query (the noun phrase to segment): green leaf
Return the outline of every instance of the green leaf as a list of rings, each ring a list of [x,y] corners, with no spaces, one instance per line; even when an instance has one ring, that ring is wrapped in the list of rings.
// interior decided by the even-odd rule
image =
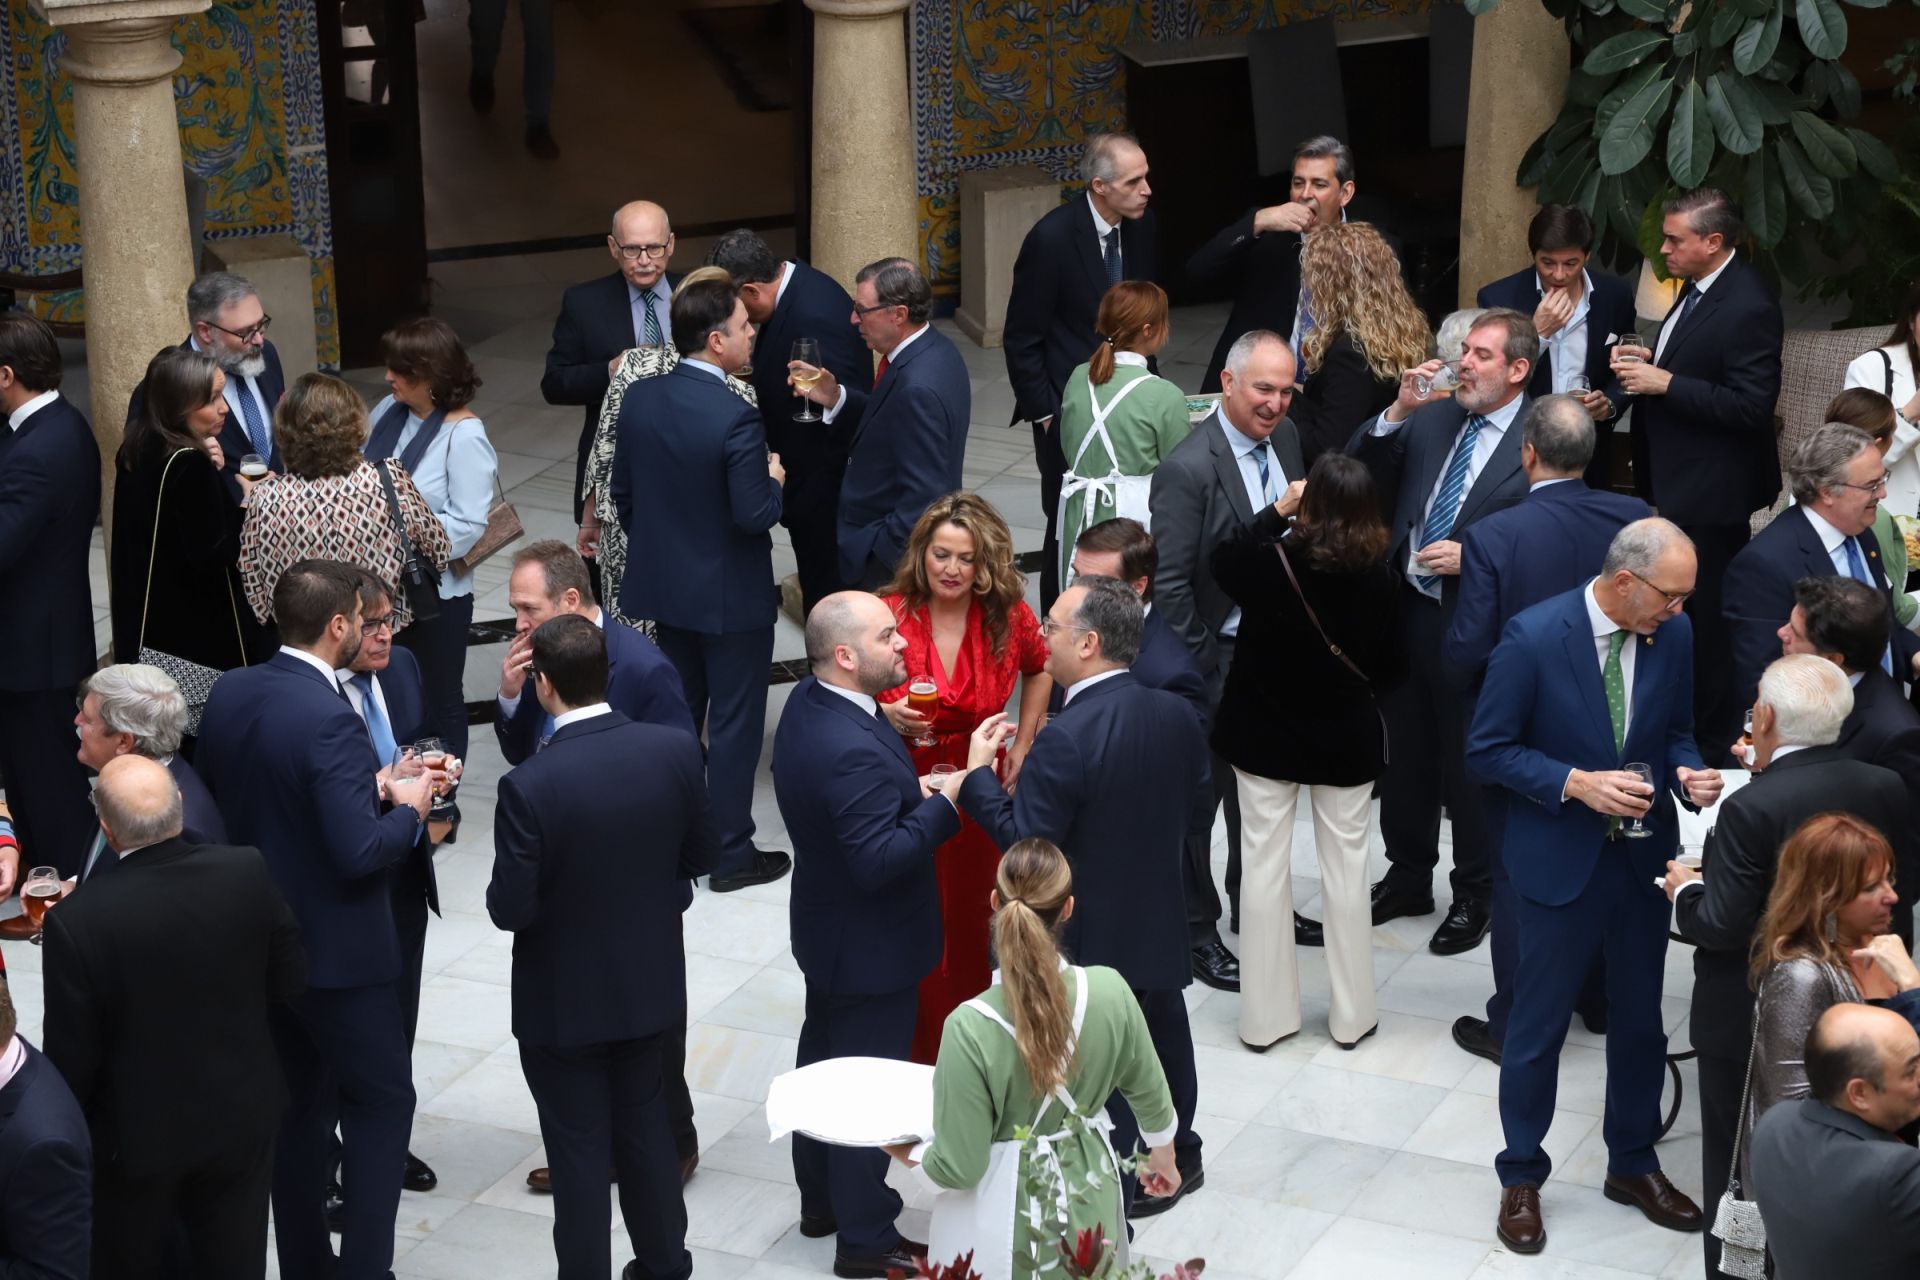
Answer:
[[[1762,143],[1763,129],[1756,114],[1738,109],[1730,97],[1730,87],[1739,83],[1724,72],[1717,72],[1708,80],[1704,96],[1716,135],[1722,145],[1734,154],[1747,155],[1758,151]]]
[[[1715,9],[1708,28],[1708,44],[1715,48],[1724,47],[1745,25],[1749,18],[1737,5],[1723,1]]]
[[[1662,78],[1650,83],[1630,98],[1613,117],[1600,137],[1598,152],[1601,172],[1611,174],[1621,174],[1632,168],[1648,155],[1653,146],[1655,126],[1666,111],[1674,86],[1672,79]]]
[[[1837,58],[1844,52],[1847,42],[1847,21],[1836,0],[1795,0],[1795,15],[1802,42],[1809,53],[1818,58],[1829,59]]]
[[[1682,189],[1692,189],[1704,181],[1712,160],[1714,149],[1714,129],[1703,93],[1697,80],[1689,80],[1675,104],[1667,141],[1667,168],[1674,180]]]
[[[1663,0],[1618,0],[1618,6],[1621,11],[1644,21],[1664,25],[1667,20],[1667,9]]]
[[[1599,187],[1603,175],[1596,166],[1587,176],[1577,191],[1572,203],[1576,206],[1589,211],[1596,207]]]
[[[1734,78],[1729,83],[1730,98],[1740,109],[1752,111],[1764,125],[1777,126],[1788,124],[1793,110],[1802,105],[1780,85],[1765,81]]]
[[[1570,71],[1565,101],[1570,105],[1577,105],[1593,108],[1604,97],[1614,78],[1610,76],[1598,77],[1590,75],[1577,68]]]
[[[1900,177],[1899,165],[1890,148],[1876,137],[1856,128],[1848,128],[1846,132],[1854,145],[1860,166],[1871,177],[1883,183],[1897,182]]]
[[[1644,203],[1635,229],[1633,239],[1642,256],[1652,267],[1657,279],[1664,280],[1668,278],[1660,250],[1664,236],[1664,207],[1666,192],[1662,191]]]
[[[1733,61],[1735,69],[1744,75],[1754,75],[1771,60],[1778,45],[1782,27],[1783,11],[1775,7],[1764,17],[1750,21],[1733,42]]]
[[[1776,141],[1776,151],[1785,187],[1801,210],[1815,219],[1827,218],[1833,211],[1834,192],[1831,181],[1813,169],[1796,143],[1788,137],[1778,137]]]
[[[1841,119],[1849,119],[1858,115],[1861,109],[1861,87],[1853,72],[1841,61],[1820,61],[1813,66],[1825,68],[1828,91],[1827,100]]]
[[[1782,0],[1732,0],[1732,6],[1749,18],[1763,17],[1779,4]]]
[[[1543,135],[1535,140],[1524,154],[1516,171],[1515,185],[1524,188],[1537,186],[1545,175],[1549,156],[1547,150],[1548,135]]]
[[[1700,41],[1700,34],[1696,27],[1676,32],[1673,36],[1671,54],[1674,59],[1693,55],[1697,51]]]
[[[1825,121],[1807,111],[1796,111],[1791,120],[1792,131],[1814,168],[1831,178],[1847,178],[1857,170],[1857,160],[1852,143],[1846,135]]]
[[[1586,173],[1596,165],[1595,148],[1591,140],[1583,140],[1574,147],[1554,158],[1550,163],[1539,187],[1539,198],[1542,203],[1570,203],[1585,179]]]
[[[1784,233],[1786,217],[1784,185],[1776,166],[1770,163],[1766,151],[1754,152],[1748,161],[1746,190],[1743,205],[1749,227],[1759,244],[1770,247],[1778,243]]]
[[[1668,43],[1668,37],[1661,31],[1634,29],[1608,38],[1593,48],[1582,64],[1582,70],[1597,75],[1620,71],[1637,65]]]
[[[1631,98],[1659,77],[1663,69],[1663,63],[1653,62],[1622,78],[1604,95],[1595,109],[1591,136],[1597,137],[1603,134],[1620,108]]]

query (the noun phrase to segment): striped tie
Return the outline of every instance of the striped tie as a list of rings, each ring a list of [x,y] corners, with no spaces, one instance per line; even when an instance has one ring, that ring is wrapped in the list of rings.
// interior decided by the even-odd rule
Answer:
[[[1416,549],[1449,538],[1463,498],[1477,435],[1488,419],[1475,413],[1468,418],[1422,528]],[[1419,575],[1414,579],[1421,590],[1429,594],[1437,594],[1440,578],[1432,575]]]

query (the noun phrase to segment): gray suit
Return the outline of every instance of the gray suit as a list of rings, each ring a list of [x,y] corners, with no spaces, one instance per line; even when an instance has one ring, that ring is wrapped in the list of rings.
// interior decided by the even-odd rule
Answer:
[[[1920,1272],[1920,1152],[1854,1115],[1813,1099],[1780,1103],[1767,1112],[1756,1127],[1752,1150],[1753,1190],[1765,1222],[1777,1280],[1814,1280],[1843,1273],[1851,1280],[1909,1280]]]

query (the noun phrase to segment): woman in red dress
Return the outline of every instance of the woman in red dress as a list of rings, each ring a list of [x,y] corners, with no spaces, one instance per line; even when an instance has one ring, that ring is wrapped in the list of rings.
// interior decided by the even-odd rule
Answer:
[[[997,510],[976,495],[957,492],[934,502],[915,525],[894,580],[882,594],[899,619],[898,632],[907,642],[908,683],[878,696],[883,713],[905,737],[917,772],[924,777],[939,763],[965,769],[969,735],[984,718],[1005,710],[1017,680],[1020,685],[1018,732],[1008,748],[1002,774],[1010,789],[1044,716],[1052,684],[1042,670],[1047,655],[1034,614],[1024,599],[1024,578],[1014,567],[1011,534]],[[921,982],[912,1060],[934,1063],[947,1013],[989,986],[989,898],[1001,854],[984,831],[963,815],[961,832],[936,851],[936,870],[942,905],[943,949],[940,965]],[[908,706],[908,687],[918,679],[930,679],[939,692],[939,706],[931,721]],[[930,735],[932,746],[914,741]]]

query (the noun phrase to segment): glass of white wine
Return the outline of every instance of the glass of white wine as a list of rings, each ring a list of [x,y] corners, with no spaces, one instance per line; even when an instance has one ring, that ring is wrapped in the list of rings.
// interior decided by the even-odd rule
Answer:
[[[802,411],[792,415],[792,420],[799,422],[815,422],[821,420],[822,415],[815,411],[811,400],[805,397],[821,378],[821,358],[818,340],[811,338],[799,338],[792,344],[791,359],[804,367],[791,371],[791,379],[803,402]]]

